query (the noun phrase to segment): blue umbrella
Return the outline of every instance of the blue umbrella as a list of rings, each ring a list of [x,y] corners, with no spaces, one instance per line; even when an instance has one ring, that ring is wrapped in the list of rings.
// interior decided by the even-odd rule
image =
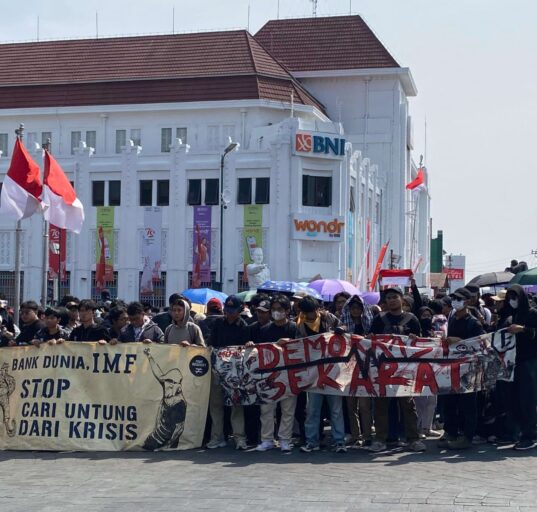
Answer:
[[[322,300],[322,296],[315,290],[311,288],[301,285],[295,282],[287,281],[267,281],[258,288],[258,292],[277,292],[289,295],[292,295],[298,292],[303,292],[317,299]]]
[[[222,303],[226,300],[228,296],[224,293],[207,288],[196,288],[192,289],[186,289],[181,293],[186,297],[193,303],[206,305],[209,300],[213,298],[219,299]]]

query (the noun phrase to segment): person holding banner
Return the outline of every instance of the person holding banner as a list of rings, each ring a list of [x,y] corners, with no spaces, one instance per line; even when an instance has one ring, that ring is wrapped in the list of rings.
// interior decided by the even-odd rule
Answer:
[[[15,340],[9,342],[9,346],[20,345],[26,345],[31,343],[38,331],[45,327],[42,321],[39,319],[38,315],[39,305],[34,301],[30,300],[22,303],[20,308],[21,322],[21,331]]]
[[[371,330],[372,334],[391,334],[405,336],[421,336],[421,330],[420,323],[413,313],[403,311],[403,293],[398,287],[392,287],[385,290],[384,295],[387,309],[374,319]],[[405,435],[409,450],[416,452],[421,452],[426,450],[425,444],[419,440],[416,406],[413,397],[405,397],[395,398],[404,420]],[[389,412],[390,398],[380,397],[375,399],[375,417],[376,439],[368,450],[374,452],[386,451],[389,426]]]
[[[139,302],[134,301],[129,304],[126,311],[129,319],[129,324],[122,328],[118,340],[123,343],[134,342],[153,343],[151,342],[162,343],[164,339],[164,335],[160,328],[145,314],[143,305]]]
[[[106,344],[111,339],[107,329],[103,325],[95,323],[94,314],[97,309],[97,305],[92,299],[83,299],[79,305],[79,319],[81,324],[72,331],[69,337],[69,341],[88,342],[97,342],[101,344]]]
[[[241,298],[235,295],[229,295],[224,304],[224,317],[216,320],[213,325],[208,345],[215,348],[243,346],[248,340],[249,331],[246,322],[242,319],[240,314],[243,308],[243,302]],[[213,371],[211,382],[211,387],[209,401],[209,413],[212,421],[211,434],[211,439],[206,445],[208,449],[213,449],[223,447],[227,444],[224,437],[224,400],[223,391],[217,376]],[[248,447],[246,441],[243,406],[235,403],[231,408],[231,422],[235,443],[235,449],[245,451]]]
[[[306,414],[305,429],[306,443],[300,448],[302,452],[308,453],[320,450],[320,436],[319,429],[323,400],[326,399],[329,408],[332,440],[335,444],[335,453],[344,453],[348,450],[345,445],[345,431],[341,396],[329,395],[308,392]],[[297,337],[301,338],[315,335],[335,330],[339,325],[339,319],[327,311],[321,311],[318,301],[309,295],[299,301],[300,313],[297,324]]]
[[[195,345],[204,347],[206,346],[201,329],[191,320],[189,303],[185,300],[181,299],[177,299],[171,306],[172,324],[167,327],[164,336],[164,343],[173,344],[179,344],[183,346]]]
[[[444,435],[438,442],[439,447],[455,450],[466,449],[470,447],[477,430],[477,392],[457,393],[445,395],[444,400]],[[459,288],[450,295],[452,305],[454,312],[448,320],[448,332],[447,343],[455,344],[463,340],[485,334],[485,330],[477,319],[469,313],[468,306],[471,300],[471,292],[465,288]]]
[[[43,343],[55,344],[68,337],[67,332],[59,326],[61,315],[60,311],[57,309],[48,307],[45,311],[45,327],[36,333],[35,339],[31,341],[33,345],[38,347]]]
[[[289,299],[282,295],[276,295],[269,304],[272,321],[264,325],[260,330],[257,341],[261,343],[275,343],[283,345],[297,337],[297,328],[296,323],[289,320],[291,305]],[[280,401],[281,415],[278,434],[281,452],[292,452],[291,442],[297,401],[297,395],[290,395]],[[261,443],[256,447],[256,451],[266,451],[274,448],[274,439],[275,417],[277,404],[275,402],[260,405],[261,417]],[[258,308],[265,306],[265,301],[261,301]],[[254,346],[253,342],[248,342],[246,346]]]

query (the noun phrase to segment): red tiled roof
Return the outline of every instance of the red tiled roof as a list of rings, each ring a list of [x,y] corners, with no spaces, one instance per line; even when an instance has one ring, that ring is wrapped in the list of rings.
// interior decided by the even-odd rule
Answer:
[[[258,32],[255,37],[272,56],[293,72],[306,71],[399,67],[399,65],[359,15],[346,16],[277,20],[268,21]]]
[[[295,102],[315,106],[324,112],[324,107],[314,98],[245,30],[188,34],[6,44],[0,44],[0,108],[7,108],[166,102],[211,101],[230,99],[264,99],[290,102],[290,91],[294,91]]]

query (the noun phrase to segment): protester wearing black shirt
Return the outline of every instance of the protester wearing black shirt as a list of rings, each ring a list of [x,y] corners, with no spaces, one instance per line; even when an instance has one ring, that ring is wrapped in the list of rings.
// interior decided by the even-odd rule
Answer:
[[[64,340],[67,336],[67,332],[59,326],[59,322],[61,318],[61,313],[58,309],[52,308],[47,308],[45,311],[45,327],[37,332],[35,337],[31,342],[36,346],[47,342],[54,343],[58,340]]]
[[[20,333],[15,340],[17,345],[24,345],[31,344],[38,331],[44,328],[44,323],[40,321],[37,314],[39,309],[38,304],[34,301],[26,301],[21,304],[20,313],[21,318]]]
[[[104,344],[111,340],[108,330],[100,324],[96,324],[94,320],[94,313],[97,308],[97,304],[92,300],[81,300],[79,307],[79,317],[81,324],[72,331],[69,337],[69,341],[88,342],[99,342],[100,344]]]
[[[231,346],[243,346],[248,340],[248,328],[246,322],[239,316],[244,306],[241,298],[235,295],[230,295],[224,303],[224,317],[215,321],[209,338],[208,345],[214,348],[219,348]],[[224,402],[223,391],[214,373],[211,380],[211,387],[209,403],[209,412],[212,420],[211,439],[206,447],[210,449],[226,446],[224,435]],[[231,410],[231,422],[236,449],[241,450],[247,449],[244,422],[244,413],[242,405],[232,405]]]
[[[255,343],[264,342],[260,340],[261,329],[266,326],[270,324],[271,316],[270,307],[271,309],[271,301],[266,299],[259,302],[259,303],[255,309],[255,313],[257,320],[253,323],[248,326],[249,332],[248,340]]]
[[[438,443],[439,447],[458,450],[469,448],[477,429],[477,392],[450,394],[445,396],[444,403],[444,436]],[[466,288],[460,288],[450,295],[454,312],[448,320],[448,343],[454,344],[466,339],[472,338],[485,333],[480,321],[470,314],[468,310],[468,305],[471,299],[471,293]]]
[[[403,292],[396,287],[385,290],[384,295],[386,302],[387,311],[379,314],[373,321],[371,330],[372,334],[388,334],[421,336],[420,323],[413,313],[403,311]],[[409,450],[417,452],[425,451],[426,447],[423,442],[419,440],[417,421],[418,421],[415,403],[413,397],[401,397],[396,400],[404,420],[405,434]],[[374,400],[375,411],[376,440],[371,444],[370,451],[377,452],[385,450],[389,427],[389,410],[390,398],[380,397]]]

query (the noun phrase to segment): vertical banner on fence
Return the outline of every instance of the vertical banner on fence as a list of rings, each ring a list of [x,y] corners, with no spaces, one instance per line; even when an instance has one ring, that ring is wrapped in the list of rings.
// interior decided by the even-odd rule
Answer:
[[[346,280],[352,283],[353,282],[354,254],[355,250],[354,241],[354,212],[348,211],[347,228],[347,275]]]
[[[140,294],[153,294],[153,283],[160,280],[160,272],[162,255],[161,252],[162,211],[160,207],[144,207],[144,227],[142,245],[142,255],[144,263],[140,285]]]
[[[252,255],[253,248],[263,248],[262,217],[262,205],[245,205],[244,208],[243,243],[243,261],[245,266],[253,262]]]
[[[49,228],[49,279],[58,279],[62,281],[66,280],[66,230],[58,227],[50,223]]]
[[[211,262],[211,214],[212,210],[211,206],[194,206],[193,255],[192,287],[197,288],[201,286],[201,283],[209,283],[211,280],[210,276]]]
[[[105,287],[105,283],[113,281],[113,264],[115,247],[114,246],[114,207],[97,207],[97,218],[96,225],[97,229],[96,256],[96,287],[98,291]]]

